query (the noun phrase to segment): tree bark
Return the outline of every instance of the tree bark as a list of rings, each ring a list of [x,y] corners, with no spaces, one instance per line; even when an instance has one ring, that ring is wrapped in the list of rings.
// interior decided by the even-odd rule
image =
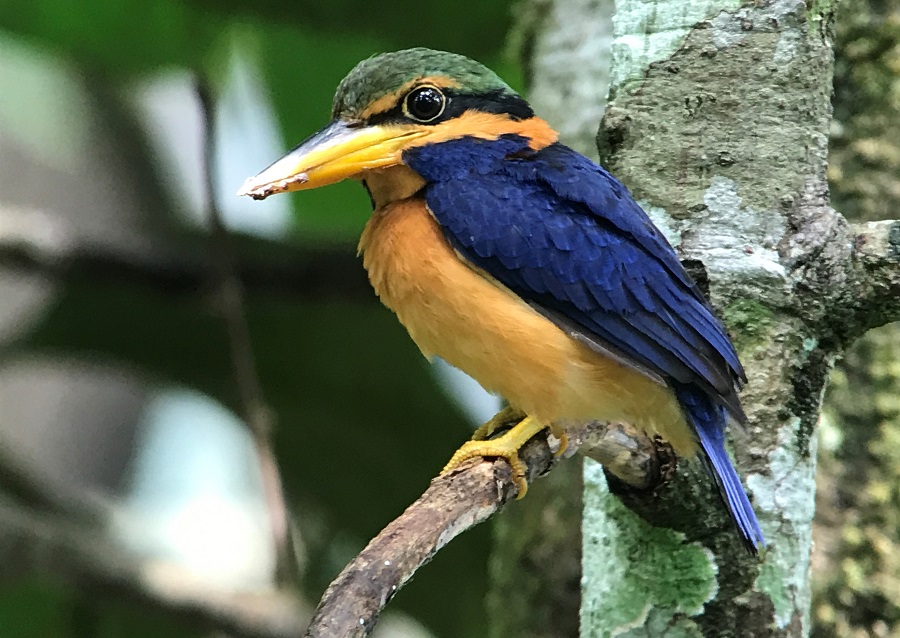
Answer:
[[[809,632],[809,572],[816,450],[815,427],[826,377],[840,348],[874,321],[859,308],[841,308],[841,285],[848,283],[848,225],[830,209],[825,175],[832,75],[829,4],[784,0],[741,7],[738,2],[645,2],[631,0],[617,3],[610,100],[598,138],[601,160],[626,184],[689,263],[729,327],[751,380],[742,396],[750,421],[747,434],[735,433],[732,449],[768,539],[768,548],[759,561],[744,555],[707,479],[693,463],[681,462],[671,483],[652,495],[608,484],[602,470],[588,462],[585,471],[584,570],[581,636],[633,635],[802,636]]]

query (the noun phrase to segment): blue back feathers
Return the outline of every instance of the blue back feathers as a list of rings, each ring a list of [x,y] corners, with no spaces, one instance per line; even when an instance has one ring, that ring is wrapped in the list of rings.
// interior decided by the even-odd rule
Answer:
[[[718,487],[749,548],[763,543],[759,526],[723,445],[727,412],[740,422],[746,421],[736,391],[746,378],[733,346],[705,300],[683,268],[674,251],[620,182],[598,165],[559,143],[534,152],[521,136],[508,135],[492,141],[467,137],[405,151],[404,162],[426,179],[425,200],[453,247],[576,338],[671,386],[696,433]]]

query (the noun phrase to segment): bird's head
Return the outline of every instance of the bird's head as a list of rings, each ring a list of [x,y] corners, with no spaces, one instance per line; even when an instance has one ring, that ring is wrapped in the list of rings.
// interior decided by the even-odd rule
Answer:
[[[535,117],[529,104],[491,70],[463,55],[417,48],[372,57],[358,64],[339,85],[334,98],[331,122],[259,174],[247,180],[238,193],[260,199],[276,193],[314,188],[350,178],[365,178],[367,173],[403,165],[403,152],[415,147],[439,143],[467,136],[490,140],[512,133],[524,137],[532,148],[538,149],[556,141],[556,134],[542,119]]]

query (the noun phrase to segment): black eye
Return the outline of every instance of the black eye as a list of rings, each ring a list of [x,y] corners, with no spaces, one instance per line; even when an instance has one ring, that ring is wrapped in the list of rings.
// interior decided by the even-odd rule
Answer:
[[[405,115],[421,122],[429,122],[437,118],[443,113],[446,103],[446,99],[443,93],[439,89],[429,86],[423,86],[413,90],[405,97],[403,108]]]

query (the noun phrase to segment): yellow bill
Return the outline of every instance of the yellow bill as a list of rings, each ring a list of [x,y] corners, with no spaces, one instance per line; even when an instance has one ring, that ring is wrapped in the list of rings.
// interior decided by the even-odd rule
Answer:
[[[255,176],[248,179],[236,194],[240,196],[246,195],[256,199],[263,199],[276,193],[315,188],[334,183],[372,169],[385,168],[402,163],[401,154],[413,139],[426,135],[427,131],[397,125],[365,126],[337,120],[303,142],[286,155]]]

